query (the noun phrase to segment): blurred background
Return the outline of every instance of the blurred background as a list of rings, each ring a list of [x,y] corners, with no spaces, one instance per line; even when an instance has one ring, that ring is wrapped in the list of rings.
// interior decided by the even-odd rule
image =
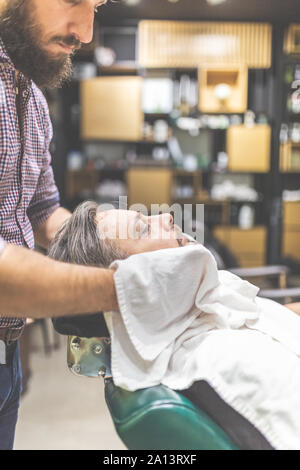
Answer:
[[[160,0],[121,0],[101,7],[97,15],[93,42],[75,55],[73,79],[61,89],[46,93],[54,129],[54,137],[51,147],[54,170],[63,205],[71,210],[83,200],[92,199],[102,203],[118,200],[119,196],[128,196],[128,204],[143,203],[149,208],[154,203],[205,205],[205,242],[216,248],[225,268],[247,268],[283,264],[291,270],[290,286],[299,287],[300,255],[300,0]],[[17,448],[124,448],[115,433],[104,402],[102,382],[76,378],[67,372],[65,357],[65,339],[56,337],[47,323],[36,322],[28,327],[23,342],[24,382],[30,378],[26,383],[16,443]],[[33,412],[37,403],[43,412]],[[190,228],[198,228],[196,218]]]

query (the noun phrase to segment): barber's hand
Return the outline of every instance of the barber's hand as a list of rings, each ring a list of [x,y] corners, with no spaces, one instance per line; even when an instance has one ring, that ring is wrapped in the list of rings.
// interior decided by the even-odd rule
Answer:
[[[300,316],[300,302],[296,302],[298,303],[293,303],[287,304],[284,306],[288,308],[295,313]]]

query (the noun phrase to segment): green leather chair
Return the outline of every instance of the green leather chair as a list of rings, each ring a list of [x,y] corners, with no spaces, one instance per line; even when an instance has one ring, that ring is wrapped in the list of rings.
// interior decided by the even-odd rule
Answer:
[[[91,377],[103,377],[105,386],[105,397],[117,434],[129,450],[238,450],[237,446],[233,443],[223,430],[205,413],[194,405],[187,398],[163,385],[156,386],[132,392],[116,387],[112,379],[110,369],[110,338],[81,338],[77,336],[69,336],[67,359],[70,370],[77,375]]]

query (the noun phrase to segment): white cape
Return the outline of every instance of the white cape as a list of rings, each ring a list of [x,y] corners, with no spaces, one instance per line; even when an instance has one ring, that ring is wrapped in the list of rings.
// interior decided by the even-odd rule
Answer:
[[[300,449],[300,317],[275,302],[257,297],[258,288],[226,271],[218,271],[214,258],[202,245],[191,245],[186,247],[162,250],[135,255],[125,260],[113,262],[112,266],[116,269],[114,276],[121,315],[113,311],[105,314],[112,339],[112,374],[116,385],[132,391],[156,385],[161,383],[173,389],[182,390],[188,388],[195,380],[206,380],[226,402],[258,428],[276,449]]]

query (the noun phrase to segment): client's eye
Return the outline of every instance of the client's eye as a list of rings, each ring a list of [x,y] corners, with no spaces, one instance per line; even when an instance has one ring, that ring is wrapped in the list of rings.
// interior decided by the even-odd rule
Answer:
[[[142,231],[141,232],[141,236],[144,236],[150,233],[151,229],[151,225],[149,224],[145,224],[145,225]]]

